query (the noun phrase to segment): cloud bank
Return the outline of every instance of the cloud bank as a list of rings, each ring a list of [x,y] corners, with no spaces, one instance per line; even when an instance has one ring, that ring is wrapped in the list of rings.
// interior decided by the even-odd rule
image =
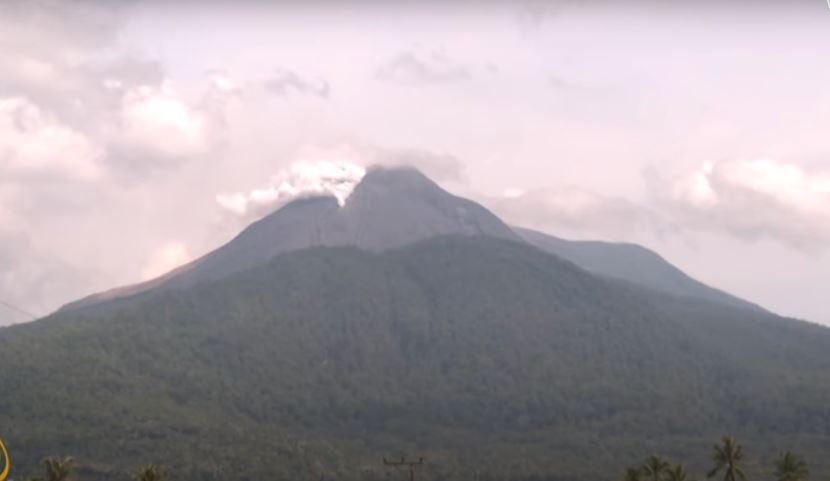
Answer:
[[[695,228],[719,231],[746,240],[771,239],[798,249],[814,252],[825,251],[830,244],[830,170],[808,169],[797,164],[768,159],[739,160],[704,163],[700,168],[670,181],[654,177],[650,182],[657,204],[685,225]]]
[[[169,78],[161,64],[120,47],[119,38],[128,4],[122,3],[33,1],[7,1],[0,5],[0,102],[0,267],[0,299],[43,315],[70,299],[156,272],[170,255],[159,254],[144,268],[125,264],[138,251],[149,252],[165,233],[131,232],[144,217],[156,215],[158,200],[163,194],[150,185],[161,177],[173,178],[190,162],[206,162],[221,155],[225,129],[224,112],[232,96],[206,81],[201,91],[181,92]],[[20,315],[0,309],[0,325],[21,320]],[[101,243],[88,235],[101,236]]]

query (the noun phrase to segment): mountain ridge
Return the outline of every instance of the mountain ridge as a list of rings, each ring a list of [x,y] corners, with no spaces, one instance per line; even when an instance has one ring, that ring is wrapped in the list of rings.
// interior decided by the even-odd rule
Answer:
[[[567,240],[545,233],[521,227],[512,228],[524,239],[542,250],[569,260],[590,272],[635,283],[665,293],[715,302],[738,307],[769,312],[756,304],[739,298],[722,290],[709,286],[693,278],[663,258],[659,253],[638,244],[609,242],[593,240]]]
[[[155,279],[94,294],[64,305],[59,311],[74,310],[156,289],[181,288],[220,278],[266,262],[278,254],[316,246],[354,246],[372,251],[383,251],[431,238],[456,234],[491,237],[527,242],[549,253],[566,259],[594,273],[626,280],[660,291],[753,309],[763,308],[694,280],[652,251],[633,245],[626,247],[610,243],[569,241],[535,231],[509,226],[481,205],[447,192],[416,169],[409,167],[372,167],[355,187],[342,207],[334,196],[315,194],[293,200],[244,229],[228,243],[193,261]]]
[[[251,224],[226,244],[191,262],[155,279],[94,294],[62,306],[62,311],[86,307],[104,301],[132,295],[152,289],[190,286],[202,281],[217,279],[265,262],[280,253],[316,246],[354,246],[372,251],[380,251],[401,246],[432,237],[455,234],[491,236],[497,238],[520,240],[519,236],[500,219],[475,202],[450,194],[416,169],[408,167],[374,167],[369,169],[342,206],[330,195],[312,195],[294,200]]]

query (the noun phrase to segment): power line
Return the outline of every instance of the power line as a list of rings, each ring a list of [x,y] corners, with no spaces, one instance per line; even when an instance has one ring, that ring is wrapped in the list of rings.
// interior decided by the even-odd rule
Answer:
[[[4,300],[0,299],[0,304],[8,308],[9,309],[25,315],[30,317],[33,319],[37,319],[41,316],[39,316],[19,307],[16,306]]]
[[[424,462],[424,458],[422,457],[417,461],[406,460],[405,457],[401,457],[399,461],[393,461],[387,460],[384,456],[383,461],[384,465],[397,467],[404,466],[409,468],[409,481],[415,481],[416,475],[416,467],[422,466]]]

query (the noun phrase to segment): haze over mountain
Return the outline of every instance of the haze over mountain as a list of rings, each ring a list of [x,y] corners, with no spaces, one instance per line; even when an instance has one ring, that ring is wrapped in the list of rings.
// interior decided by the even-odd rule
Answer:
[[[830,165],[826,161],[827,102],[823,101],[830,70],[821,60],[830,41],[825,2],[764,2],[760,9],[729,2],[694,3],[693,10],[712,21],[692,22],[687,1],[656,10],[637,2],[558,2],[554,9],[532,2],[397,3],[390,8],[331,8],[314,2],[295,8],[275,2],[97,2],[8,0],[0,10],[3,73],[0,90],[0,300],[39,316],[92,292],[153,278],[222,244],[253,218],[252,209],[240,213],[219,200],[253,198],[278,186],[297,164],[336,161],[367,165],[405,160],[444,185],[458,185],[508,222],[566,238],[624,240],[652,248],[696,278],[780,313],[830,324],[830,307],[823,292],[830,279]],[[0,306],[0,325],[29,320],[26,314]],[[760,72],[782,72],[780,80],[758,81]],[[769,56],[777,48],[800,55]]]
[[[428,479],[601,480],[655,451],[688,462],[694,471],[703,471],[711,442],[726,431],[741,438],[749,456],[770,456],[793,446],[809,458],[814,477],[830,475],[830,406],[830,329],[770,314],[754,307],[688,294],[712,292],[689,280],[671,293],[637,284],[636,269],[610,269],[620,261],[614,249],[590,270],[531,245],[483,207],[445,192],[415,170],[371,170],[342,207],[330,198],[299,199],[257,222],[222,248],[154,282],[84,302],[36,322],[0,329],[0,421],[21,475],[31,471],[45,455],[72,455],[79,459],[85,479],[126,479],[126,468],[148,462],[164,463],[184,480],[239,479],[387,479],[393,476],[379,461],[383,455],[426,455]],[[593,259],[576,243],[583,265]],[[644,267],[664,266],[647,256]]]
[[[571,261],[590,272],[628,281],[666,293],[712,301],[743,308],[760,309],[760,307],[722,291],[706,285],[692,278],[668,262],[655,252],[635,244],[597,241],[579,241],[567,240],[528,229],[513,228],[520,236],[540,249]]]
[[[659,255],[640,246],[599,242],[569,241],[527,229],[511,228],[479,204],[450,194],[415,169],[406,167],[392,168],[375,167],[370,169],[343,204],[333,196],[316,194],[295,200],[251,225],[226,245],[157,279],[100,293],[67,305],[64,309],[78,308],[105,300],[132,295],[157,287],[170,288],[190,286],[200,282],[219,279],[266,262],[278,254],[316,246],[351,246],[378,252],[445,235],[485,236],[516,241],[524,240],[545,251],[566,259],[592,272],[628,281],[667,293],[719,302],[741,307],[759,308],[752,304],[698,282],[664,260]]]
[[[166,275],[142,284],[117,289],[90,297],[64,307],[70,309],[111,298],[134,294],[155,287],[180,287],[220,278],[264,263],[280,253],[317,246],[353,246],[372,251],[381,251],[444,235],[472,235],[517,240],[521,238],[498,218],[478,204],[448,193],[415,169],[375,167],[369,170],[342,206],[334,196],[313,196],[296,200],[251,225],[230,242],[205,256]]]

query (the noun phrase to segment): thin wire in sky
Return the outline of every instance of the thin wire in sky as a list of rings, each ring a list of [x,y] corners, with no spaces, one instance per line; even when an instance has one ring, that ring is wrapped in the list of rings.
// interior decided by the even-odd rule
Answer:
[[[35,319],[40,317],[24,309],[18,307],[4,300],[0,299],[0,303],[7,308]]]

